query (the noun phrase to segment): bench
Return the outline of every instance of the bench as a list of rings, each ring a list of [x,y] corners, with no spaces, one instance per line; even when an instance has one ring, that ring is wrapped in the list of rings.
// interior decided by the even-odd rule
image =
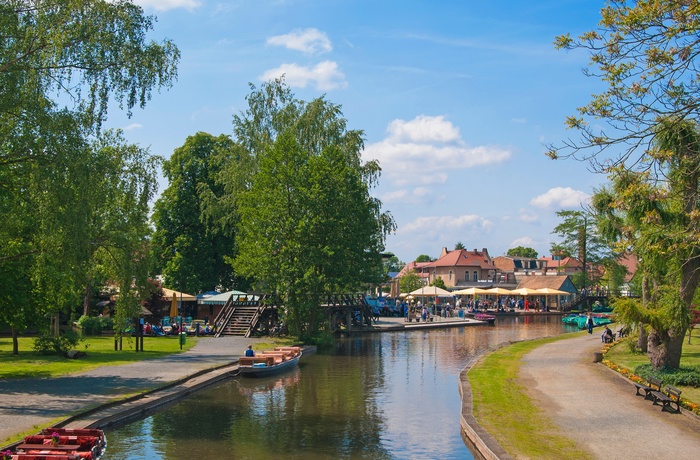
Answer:
[[[634,382],[634,386],[636,387],[636,395],[641,395],[640,390],[643,390],[645,394],[643,395],[645,399],[653,399],[652,392],[660,392],[663,383],[661,380],[654,377],[648,377],[648,386],[640,383]]]
[[[672,409],[671,405],[675,404],[675,412],[680,414],[680,398],[681,390],[669,385],[666,385],[665,392],[657,391],[652,391],[651,394],[654,399],[654,404],[661,401],[662,405],[661,410],[667,409],[671,410]]]

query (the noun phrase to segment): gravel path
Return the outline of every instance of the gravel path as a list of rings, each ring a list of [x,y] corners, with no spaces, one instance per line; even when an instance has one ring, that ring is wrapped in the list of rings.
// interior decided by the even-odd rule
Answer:
[[[599,332],[594,334],[553,342],[537,348],[525,356],[520,375],[523,383],[529,388],[532,398],[561,429],[564,435],[573,439],[596,458],[672,459],[679,460],[700,458],[700,419],[689,413],[675,414],[666,411],[662,412],[659,406],[635,394],[635,388],[630,381],[601,364],[593,363],[593,354],[602,348]]]

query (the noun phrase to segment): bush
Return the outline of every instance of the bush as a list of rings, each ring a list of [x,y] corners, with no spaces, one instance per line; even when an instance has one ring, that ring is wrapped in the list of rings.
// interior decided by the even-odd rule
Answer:
[[[78,323],[81,329],[83,335],[88,336],[99,335],[101,330],[101,325],[98,317],[91,317],[83,315],[79,318]]]
[[[42,335],[34,339],[33,349],[40,354],[49,355],[58,355],[63,356],[71,349],[76,347],[82,340],[74,331],[65,331],[62,336]]]
[[[700,366],[690,367],[682,367],[678,369],[665,369],[655,370],[651,364],[645,364],[635,368],[635,373],[641,377],[647,379],[652,376],[662,380],[666,384],[674,386],[688,386],[700,388]]]
[[[83,336],[87,336],[100,335],[102,330],[112,330],[113,326],[113,322],[111,318],[102,316],[100,317],[91,317],[83,315],[78,321],[78,325],[81,327]]]

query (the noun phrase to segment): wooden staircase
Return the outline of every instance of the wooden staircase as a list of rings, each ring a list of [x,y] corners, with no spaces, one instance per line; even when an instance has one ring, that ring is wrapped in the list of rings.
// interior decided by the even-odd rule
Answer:
[[[216,329],[215,337],[219,337],[223,335],[245,337],[249,337],[257,324],[262,313],[266,307],[262,302],[266,295],[254,294],[235,295],[234,293],[228,300],[215,320],[215,324],[220,326]]]

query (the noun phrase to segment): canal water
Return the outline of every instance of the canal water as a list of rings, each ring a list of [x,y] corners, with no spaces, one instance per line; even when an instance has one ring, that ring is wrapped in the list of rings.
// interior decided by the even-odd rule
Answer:
[[[261,379],[235,378],[196,394],[153,415],[107,433],[108,445],[103,459],[197,459],[202,458],[283,459],[473,459],[460,434],[460,399],[458,389],[458,375],[469,361],[500,343],[557,335],[574,329],[562,323],[560,316],[500,317],[495,325],[367,334],[339,339],[333,351],[303,357],[298,368],[280,376]]]

